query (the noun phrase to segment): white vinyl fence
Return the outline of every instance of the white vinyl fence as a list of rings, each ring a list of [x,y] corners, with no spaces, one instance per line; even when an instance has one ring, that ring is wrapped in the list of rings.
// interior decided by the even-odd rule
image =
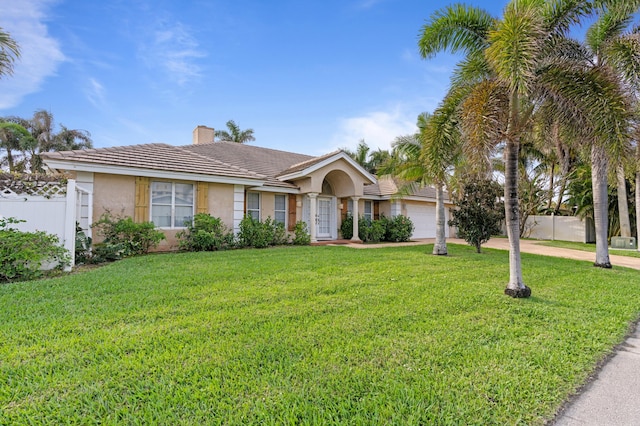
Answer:
[[[91,236],[92,200],[92,192],[77,185],[75,180],[69,179],[66,184],[59,182],[18,182],[0,181],[0,217],[7,218],[11,217],[26,221],[11,226],[25,232],[42,231],[59,236],[59,240],[73,257],[75,249],[76,222],[78,222],[87,236]]]
[[[587,243],[595,242],[595,233],[593,221],[588,219],[584,220],[574,216],[552,216],[529,216],[526,221],[524,237],[536,239],[553,240],[578,242]]]

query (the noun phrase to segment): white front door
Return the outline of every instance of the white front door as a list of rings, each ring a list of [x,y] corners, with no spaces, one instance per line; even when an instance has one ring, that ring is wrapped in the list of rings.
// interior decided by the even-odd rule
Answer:
[[[317,197],[317,222],[316,235],[318,239],[331,239],[331,199],[327,198]]]

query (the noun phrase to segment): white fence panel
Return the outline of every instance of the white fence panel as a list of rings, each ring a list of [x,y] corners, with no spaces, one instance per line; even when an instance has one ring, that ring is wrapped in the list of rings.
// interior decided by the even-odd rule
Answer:
[[[75,241],[77,212],[82,208],[78,204],[79,199],[77,191],[86,192],[81,188],[77,188],[75,180],[69,179],[66,186],[58,184],[58,190],[50,190],[43,193],[47,195],[38,195],[44,192],[40,191],[32,193],[18,193],[5,188],[0,193],[0,216],[6,218],[11,217],[26,221],[13,225],[17,229],[28,232],[39,231],[44,231],[51,234],[57,235],[62,245],[73,255],[75,251]],[[90,229],[91,222],[86,217],[86,227]],[[46,184],[47,189],[55,188],[55,184]],[[90,192],[87,197],[91,198]]]
[[[524,236],[530,238],[537,239],[567,241],[587,243],[593,241],[593,233],[590,228],[591,223],[574,216],[528,216],[525,227],[526,231]]]

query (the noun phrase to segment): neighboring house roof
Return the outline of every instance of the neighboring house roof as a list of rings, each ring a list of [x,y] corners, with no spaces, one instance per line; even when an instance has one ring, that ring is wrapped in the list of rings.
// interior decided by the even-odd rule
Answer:
[[[51,168],[59,168],[63,164],[73,164],[72,170],[93,171],[101,169],[97,166],[102,166],[106,172],[121,168],[131,168],[141,170],[206,175],[262,181],[266,179],[266,176],[237,166],[228,164],[213,158],[207,157],[180,147],[164,144],[150,144],[94,149],[53,152],[41,154],[43,158]]]

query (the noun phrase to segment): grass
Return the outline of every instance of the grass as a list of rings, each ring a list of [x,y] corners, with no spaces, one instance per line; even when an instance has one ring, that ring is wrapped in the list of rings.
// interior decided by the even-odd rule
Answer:
[[[596,249],[595,244],[589,244],[576,242],[560,241],[546,241],[539,243],[539,245],[553,247],[564,248],[591,252],[595,253]],[[609,254],[617,255],[640,258],[640,252],[636,250],[622,249],[613,249],[609,248]]]
[[[515,300],[502,295],[507,278],[507,252],[488,250],[476,255],[471,247],[450,245],[448,257],[429,256],[430,246],[354,250],[346,247],[309,247],[143,256],[82,273],[54,279],[0,286],[0,424],[522,424],[543,424],[582,383],[616,344],[620,343],[640,313],[640,288],[637,272],[621,268],[606,270],[591,267],[589,263],[523,254],[525,282],[534,289],[531,299]]]

